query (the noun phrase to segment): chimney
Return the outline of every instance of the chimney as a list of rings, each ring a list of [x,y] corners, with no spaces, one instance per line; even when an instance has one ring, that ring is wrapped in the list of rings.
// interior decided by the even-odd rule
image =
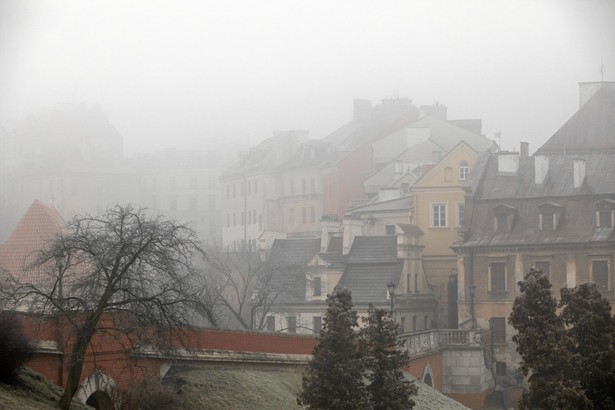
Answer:
[[[520,153],[521,157],[528,157],[529,155],[529,143],[527,142],[521,142],[520,145]]]
[[[325,252],[328,248],[331,237],[334,236],[340,232],[340,224],[337,217],[323,216],[320,221],[321,227],[321,252]]]
[[[362,120],[367,119],[369,115],[371,110],[371,101],[363,99],[355,99],[353,102],[353,120]]]
[[[432,151],[432,164],[434,164],[434,165],[440,161],[441,157],[441,152],[439,151]]]
[[[498,154],[498,174],[503,175],[517,175],[519,168],[519,153],[504,152]]]
[[[534,158],[534,163],[535,169],[534,167],[535,184],[542,184],[544,181],[548,172],[549,166],[549,160],[547,156],[543,155],[535,155]]]
[[[585,160],[583,159],[573,159],[573,179],[574,189],[580,189],[584,182],[586,177]]]

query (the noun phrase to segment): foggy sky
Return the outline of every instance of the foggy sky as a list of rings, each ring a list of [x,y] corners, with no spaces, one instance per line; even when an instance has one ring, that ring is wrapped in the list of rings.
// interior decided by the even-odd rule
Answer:
[[[449,118],[482,118],[485,136],[502,131],[502,149],[518,149],[519,141],[529,141],[532,153],[578,109],[578,81],[601,81],[601,58],[606,66],[604,80],[615,81],[615,0],[442,1],[312,1],[218,1],[0,0],[0,123],[5,125],[36,110],[72,103],[100,104],[123,136],[127,153],[170,147],[206,146],[232,140],[254,144],[278,130],[308,129],[312,138],[322,138],[352,118],[352,99],[370,99],[375,104],[394,95],[411,98],[417,106],[439,102],[449,107]]]

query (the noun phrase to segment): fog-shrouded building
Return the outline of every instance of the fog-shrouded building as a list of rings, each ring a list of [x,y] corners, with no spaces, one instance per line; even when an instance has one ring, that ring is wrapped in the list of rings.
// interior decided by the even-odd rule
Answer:
[[[522,144],[521,153],[501,152],[480,156],[476,163],[472,177],[465,186],[466,194],[464,224],[460,237],[454,248],[458,259],[458,303],[461,326],[478,327],[487,333],[486,342],[492,345],[496,374],[500,383],[510,382],[512,369],[516,369],[520,359],[512,342],[513,329],[507,322],[514,300],[519,294],[518,283],[531,268],[540,269],[550,278],[555,298],[562,287],[573,287],[584,282],[594,282],[606,298],[615,306],[615,167],[615,82],[580,83],[581,106],[578,111],[545,143],[530,157],[527,144]]]

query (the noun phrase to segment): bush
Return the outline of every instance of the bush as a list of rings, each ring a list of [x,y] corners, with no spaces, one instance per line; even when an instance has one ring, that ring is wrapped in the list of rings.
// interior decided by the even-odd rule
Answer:
[[[29,339],[24,333],[20,322],[18,316],[15,312],[4,311],[0,313],[0,381],[7,383],[14,383],[16,380],[16,370],[27,360],[32,356],[33,350]]]
[[[120,409],[123,410],[173,410],[181,408],[181,399],[173,389],[172,387],[153,381],[144,380],[141,384],[136,385],[131,389],[122,393],[120,401],[121,402]]]

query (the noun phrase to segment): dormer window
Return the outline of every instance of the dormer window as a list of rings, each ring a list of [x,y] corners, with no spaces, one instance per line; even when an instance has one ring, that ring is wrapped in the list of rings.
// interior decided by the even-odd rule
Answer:
[[[509,205],[504,204],[500,204],[494,208],[494,222],[495,226],[494,228],[496,233],[504,233],[509,232],[512,228],[514,222],[514,218],[516,213],[516,208]]]
[[[615,215],[615,201],[608,199],[601,199],[595,203],[596,215],[596,226],[602,228],[612,228],[614,225]]]
[[[462,181],[466,180],[469,173],[469,166],[467,162],[468,161],[463,160],[465,161],[461,161],[459,165],[459,180]]]
[[[544,231],[551,231],[557,229],[563,215],[564,208],[563,206],[553,202],[546,202],[539,205],[539,228]]]

